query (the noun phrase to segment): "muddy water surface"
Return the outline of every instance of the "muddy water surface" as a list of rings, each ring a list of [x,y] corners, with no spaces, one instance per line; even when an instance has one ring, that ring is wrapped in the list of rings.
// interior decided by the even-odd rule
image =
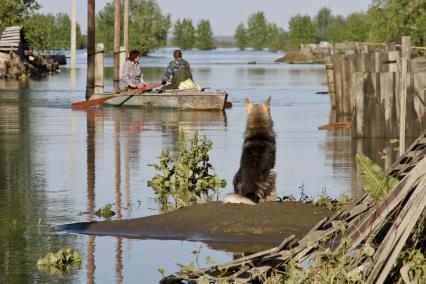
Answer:
[[[63,68],[60,74],[26,82],[12,81],[0,81],[0,283],[156,283],[160,278],[157,268],[164,268],[169,274],[179,269],[176,264],[194,261],[195,257],[192,252],[202,246],[199,265],[205,265],[205,256],[211,256],[218,262],[232,259],[233,255],[223,250],[212,249],[200,242],[153,240],[139,240],[116,237],[89,236],[55,232],[51,227],[62,224],[98,220],[93,214],[96,209],[110,202],[117,214],[115,220],[153,215],[159,213],[159,206],[146,182],[155,172],[146,164],[154,162],[162,149],[174,149],[180,126],[188,131],[197,130],[215,142],[211,157],[219,177],[228,180],[228,187],[222,191],[221,196],[231,191],[232,178],[238,167],[246,116],[243,104],[244,96],[258,103],[272,96],[272,115],[277,135],[277,189],[280,196],[292,194],[298,198],[302,189],[308,196],[317,196],[325,189],[329,195],[352,194],[356,189],[352,158],[355,150],[366,151],[378,156],[377,151],[383,143],[378,140],[376,148],[367,148],[365,141],[352,142],[347,132],[319,132],[316,127],[328,123],[330,117],[328,96],[314,93],[326,90],[324,67],[319,65],[304,66],[274,64],[273,60],[280,54],[219,49],[211,52],[187,52],[186,57],[191,63],[196,80],[203,86],[227,90],[235,107],[225,112],[197,112],[149,111],[113,107],[84,111],[71,111],[70,103],[84,98],[85,76],[84,53],[79,54],[78,69]],[[35,262],[48,251],[65,245],[77,248],[85,256],[81,269],[64,277],[50,276],[37,270]],[[161,50],[142,60],[146,80],[157,82],[172,50]],[[107,77],[106,88],[111,89],[111,67],[105,69]],[[258,65],[246,65],[255,59]]]

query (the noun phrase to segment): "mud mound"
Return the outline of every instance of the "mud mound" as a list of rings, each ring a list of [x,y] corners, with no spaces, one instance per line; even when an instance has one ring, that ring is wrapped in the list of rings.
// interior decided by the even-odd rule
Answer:
[[[291,52],[287,52],[285,56],[274,61],[276,62],[294,64],[323,64],[325,61],[325,55],[323,54],[311,53]]]
[[[60,226],[58,229],[70,232],[95,235],[125,236],[130,238],[153,239],[174,239],[205,242],[214,248],[237,252],[244,251],[251,247],[256,251],[279,244],[283,239],[291,235],[301,236],[305,233],[322,218],[331,214],[329,210],[308,204],[296,202],[276,202],[262,203],[254,206],[235,204],[224,204],[216,202],[187,207],[173,212],[158,215],[135,219],[71,224]]]

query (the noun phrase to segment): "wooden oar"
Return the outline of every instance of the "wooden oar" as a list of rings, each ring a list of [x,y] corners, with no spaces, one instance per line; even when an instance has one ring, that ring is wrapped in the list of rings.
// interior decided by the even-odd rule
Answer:
[[[162,85],[159,84],[150,84],[143,87],[125,92],[116,95],[112,95],[106,96],[102,98],[97,99],[78,102],[72,103],[72,109],[78,109],[87,108],[99,105],[105,102],[110,99],[120,97],[134,95],[134,94],[146,92],[158,87]]]

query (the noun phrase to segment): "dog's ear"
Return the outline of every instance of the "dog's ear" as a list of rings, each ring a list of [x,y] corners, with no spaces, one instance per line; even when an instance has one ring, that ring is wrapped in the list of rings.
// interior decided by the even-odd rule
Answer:
[[[271,97],[268,97],[262,105],[265,109],[265,110],[270,111],[270,107]]]
[[[245,107],[248,113],[250,113],[253,108],[253,104],[250,100],[249,98],[245,98],[244,101]]]

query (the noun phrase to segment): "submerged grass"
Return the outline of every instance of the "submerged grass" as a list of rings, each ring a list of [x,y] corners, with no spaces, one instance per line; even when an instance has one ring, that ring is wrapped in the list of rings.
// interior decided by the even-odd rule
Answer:
[[[148,182],[148,186],[152,187],[158,198],[163,212],[172,211],[182,207],[206,202],[213,199],[214,195],[218,193],[219,188],[226,187],[226,181],[218,178],[211,163],[209,161],[209,152],[212,148],[213,142],[205,136],[200,139],[197,132],[195,132],[193,138],[187,141],[185,133],[181,128],[179,133],[177,153],[172,153],[167,150],[163,150],[159,157],[159,164],[149,164],[159,172]]]
[[[55,252],[49,252],[42,258],[37,261],[37,265],[38,269],[45,272],[50,275],[55,275],[60,276],[68,274],[71,270],[80,268],[82,259],[82,257],[78,251],[74,249],[67,247],[64,248],[59,250]]]

